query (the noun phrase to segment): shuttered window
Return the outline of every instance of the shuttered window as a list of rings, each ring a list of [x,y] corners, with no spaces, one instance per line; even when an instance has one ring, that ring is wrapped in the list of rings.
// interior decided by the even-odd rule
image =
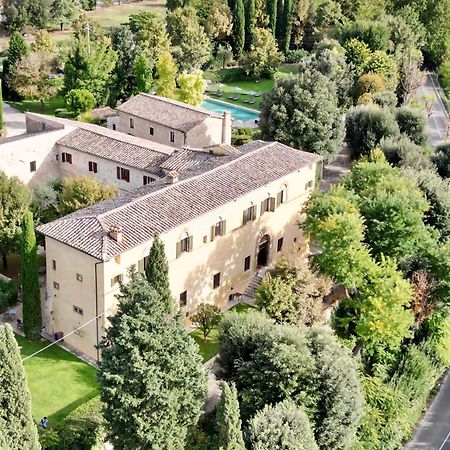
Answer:
[[[182,253],[188,252],[191,252],[193,249],[193,236],[188,236],[177,242],[176,247],[176,255],[177,259]]]
[[[275,205],[276,199],[273,197],[269,197],[262,201],[261,204],[261,215],[265,213],[270,211],[271,212],[275,211]]]
[[[211,227],[211,240],[213,240],[217,237],[220,236],[224,236],[226,233],[226,222],[227,221],[223,220],[216,223],[216,224]]]
[[[129,169],[126,169],[118,166],[116,167],[117,175],[117,179],[123,180],[127,182],[130,182],[130,173]]]
[[[243,211],[243,225],[247,224],[247,223],[256,219],[256,205],[252,206]]]
[[[98,170],[97,164],[96,162],[90,161],[89,160],[88,165],[89,172],[97,173],[97,168]]]
[[[279,206],[287,201],[287,189],[285,186],[277,195],[277,200],[276,205]]]

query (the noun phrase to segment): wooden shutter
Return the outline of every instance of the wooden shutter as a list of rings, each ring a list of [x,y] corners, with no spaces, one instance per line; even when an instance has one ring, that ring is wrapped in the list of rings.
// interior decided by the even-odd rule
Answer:
[[[263,215],[265,211],[265,201],[262,201],[261,204],[261,215]]]
[[[253,207],[252,205],[251,214],[251,220],[255,220],[257,215],[257,207],[255,204]]]
[[[121,180],[120,179],[120,174],[121,170],[120,172],[120,167],[118,166],[116,167],[117,179]]]
[[[176,244],[176,258],[178,258],[181,254],[181,241],[178,241]]]
[[[283,193],[282,191],[278,193],[277,196],[277,206],[281,205],[282,201],[282,197]]]
[[[213,241],[215,237],[215,225],[211,226],[211,241]]]
[[[273,197],[271,197],[269,203],[269,210],[272,212],[276,211],[275,210],[275,203],[276,199]]]
[[[188,251],[191,252],[193,251],[193,236],[189,236],[189,246]]]
[[[221,226],[221,236],[224,236],[226,233],[226,220],[223,220]]]
[[[248,210],[244,210],[243,213],[243,225],[244,225],[248,222],[247,215],[248,217],[247,211],[248,213]]]

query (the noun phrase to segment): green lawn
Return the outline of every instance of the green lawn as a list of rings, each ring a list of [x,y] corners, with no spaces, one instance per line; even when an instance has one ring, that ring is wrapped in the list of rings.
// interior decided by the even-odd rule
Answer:
[[[31,112],[50,115],[54,115],[56,109],[64,108],[64,96],[57,96],[46,101],[44,105],[44,109],[42,109],[40,102],[36,100],[26,100],[13,102],[7,101],[8,104],[22,112],[28,111]]]
[[[219,345],[218,337],[219,339],[218,327],[214,327],[213,329],[204,341],[203,337],[203,333],[198,329],[193,330],[190,334],[192,336],[199,346],[201,355],[204,363],[213,357],[218,353]],[[230,311],[240,313],[244,313],[253,308],[254,307],[246,304],[238,304],[229,310]]]
[[[98,394],[98,387],[96,377],[96,369],[56,345],[55,345],[24,362],[27,381],[32,397],[33,409],[33,417],[38,421],[44,416],[48,416],[50,425],[58,423],[78,406],[94,397]],[[32,342],[16,334],[16,339],[21,349],[21,355],[25,357],[48,345],[49,341]]]

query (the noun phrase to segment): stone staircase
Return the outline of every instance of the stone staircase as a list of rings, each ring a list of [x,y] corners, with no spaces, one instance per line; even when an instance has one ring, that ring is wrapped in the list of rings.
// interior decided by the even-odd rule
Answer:
[[[253,299],[255,298],[257,288],[258,288],[261,283],[261,281],[265,274],[273,268],[272,266],[265,266],[258,270],[254,275],[250,281],[246,289],[243,294],[243,296]]]

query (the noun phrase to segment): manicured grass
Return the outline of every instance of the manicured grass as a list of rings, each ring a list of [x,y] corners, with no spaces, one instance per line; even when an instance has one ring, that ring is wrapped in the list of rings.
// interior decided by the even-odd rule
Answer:
[[[56,109],[64,108],[64,96],[56,96],[46,101],[44,105],[44,109],[42,109],[40,102],[36,100],[26,100],[14,102],[7,101],[8,104],[22,112],[26,112],[27,111],[41,114],[54,115]]]
[[[190,334],[192,336],[199,346],[199,351],[203,359],[203,363],[205,363],[217,354],[219,349],[219,338],[218,327],[214,327],[204,341],[203,337],[203,333],[198,329],[193,330]],[[250,309],[254,308],[253,306],[245,304],[238,304],[229,310],[230,311],[240,313],[246,313]]]
[[[32,396],[33,416],[38,421],[44,416],[49,417],[49,424],[53,425],[59,422],[78,406],[98,395],[98,386],[96,376],[96,369],[54,344],[53,346],[24,362],[24,366],[28,385]],[[22,358],[28,356],[49,344],[49,341],[32,342],[16,334],[16,339],[21,349]]]

